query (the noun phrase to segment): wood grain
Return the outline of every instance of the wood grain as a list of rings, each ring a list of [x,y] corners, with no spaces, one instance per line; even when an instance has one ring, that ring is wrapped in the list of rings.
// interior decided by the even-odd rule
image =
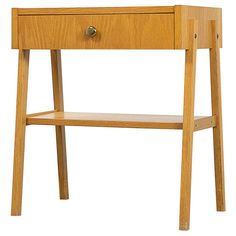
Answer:
[[[19,42],[18,37],[19,34],[18,29],[18,10],[17,8],[13,8],[12,11],[12,48],[17,48],[19,47],[18,42]]]
[[[12,206],[11,215],[16,216],[21,215],[22,197],[23,179],[24,157],[25,136],[26,120],[27,98],[28,77],[29,59],[29,50],[20,50],[19,53],[18,77],[17,94],[16,118],[15,136],[14,159],[13,181],[12,198]]]
[[[210,48],[211,46],[212,40],[210,32],[211,32],[211,27],[209,23],[210,20],[217,20],[218,32],[220,36],[219,42],[219,46],[222,47],[222,9],[218,8],[205,7],[187,6],[175,6],[175,49],[184,49],[188,48],[188,39],[187,24],[188,20],[194,19],[198,21],[198,43],[197,48]]]
[[[213,127],[217,126],[216,125],[216,118],[215,116],[212,116],[208,117],[202,117],[201,119],[197,119],[197,121],[195,118],[194,125],[194,131],[198,131]]]
[[[18,9],[19,15],[82,15],[113,14],[151,14],[174,13],[174,7],[172,6],[148,6],[134,7],[130,6],[132,7],[108,7],[78,8],[20,8]]]
[[[211,48],[212,41],[210,32],[211,28],[209,21],[216,20],[219,34],[220,35],[219,46],[222,47],[222,10],[218,8],[177,5],[178,6],[142,7],[108,8],[45,8],[13,9],[12,20],[13,24],[12,31],[12,47],[24,49],[175,49],[188,49],[187,40],[188,35],[186,26],[189,19],[194,19],[199,21],[199,29],[198,48]],[[85,29],[90,25],[95,25],[98,29],[98,36],[90,40],[84,35]]]
[[[216,125],[213,129],[214,152],[215,174],[216,198],[217,211],[225,211],[225,198],[224,163],[223,140],[222,115],[221,94],[221,86],[220,63],[220,38],[216,35],[218,35],[219,29],[216,21],[211,21],[212,43],[212,47],[210,50],[210,55],[211,87],[212,109],[212,113],[216,118]]]
[[[190,209],[191,187],[192,158],[193,133],[194,131],[194,108],[195,86],[196,63],[197,41],[197,37],[194,35],[198,35],[198,25],[196,20],[192,20],[188,22],[188,41],[189,49],[186,50],[185,69],[184,95],[184,100],[183,123],[183,129],[182,152],[181,182],[180,207],[180,215],[179,230],[188,230],[190,222]]]
[[[67,161],[66,146],[65,127],[63,126],[57,126],[55,127],[56,131],[56,135],[57,153],[58,169],[59,185],[60,199],[69,199],[68,175],[67,170]],[[64,110],[63,87],[62,78],[62,76],[61,50],[59,50],[51,50],[51,56],[52,72],[53,90],[54,104],[54,108],[55,110],[63,112]]]
[[[154,48],[165,49],[174,48],[174,14],[124,14],[122,15],[68,15],[32,16],[19,16],[19,23],[20,32],[19,37],[19,48],[38,49],[156,49]],[[94,38],[90,38],[84,34],[89,25],[95,26],[97,30],[97,34]]]
[[[87,113],[65,112],[52,112],[44,114],[27,115],[27,124],[44,125],[55,125],[78,126],[85,126],[104,127],[139,128],[146,128],[169,129],[183,129],[183,116],[165,115],[154,115],[132,114],[122,114],[100,113]],[[214,127],[215,125],[215,117],[196,116],[194,119],[194,130],[199,130]]]
[[[58,112],[55,110],[51,110],[49,111],[38,112],[36,113],[27,114],[27,117],[41,116],[42,115],[49,114],[54,112]]]
[[[18,8],[12,10],[12,48],[20,48],[19,59],[17,107],[13,182],[12,205],[12,215],[21,215],[23,173],[25,126],[30,124],[41,125],[56,125],[56,130],[60,199],[69,199],[66,153],[65,126],[83,126],[106,127],[136,128],[175,129],[183,129],[181,179],[180,208],[179,229],[188,231],[190,223],[190,210],[193,132],[208,128],[213,128],[217,211],[225,211],[224,169],[223,150],[222,117],[220,75],[220,47],[222,47],[222,10],[218,8],[183,6],[158,7],[90,8],[54,8],[36,9],[32,8],[26,9]],[[76,113],[64,112],[61,63],[60,49],[185,49],[185,67],[184,108],[183,116],[155,115],[97,113]],[[54,110],[50,111],[26,115],[26,104],[28,75],[29,49],[50,49],[51,53],[54,99]],[[194,117],[195,76],[196,68],[196,56],[197,48],[210,48],[212,107],[212,116]],[[85,35],[85,31],[88,26],[95,26],[98,34],[93,38],[89,38]]]

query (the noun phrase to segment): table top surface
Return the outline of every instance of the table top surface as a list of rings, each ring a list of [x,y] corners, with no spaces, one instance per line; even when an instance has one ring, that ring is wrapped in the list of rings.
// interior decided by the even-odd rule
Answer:
[[[218,9],[220,8],[207,7],[199,6],[177,5],[173,6],[144,6],[116,7],[90,7],[68,8],[13,8],[18,11],[18,15],[28,15],[35,14],[39,15],[56,14],[123,14],[130,13],[128,14],[137,13],[167,13],[172,14],[170,13],[175,13],[175,8],[177,7],[203,9],[201,8],[214,9]]]

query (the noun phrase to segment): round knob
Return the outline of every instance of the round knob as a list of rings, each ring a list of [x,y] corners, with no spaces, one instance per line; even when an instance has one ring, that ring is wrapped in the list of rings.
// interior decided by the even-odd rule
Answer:
[[[97,32],[96,28],[93,26],[89,26],[86,30],[86,36],[90,37],[91,38],[95,37]]]

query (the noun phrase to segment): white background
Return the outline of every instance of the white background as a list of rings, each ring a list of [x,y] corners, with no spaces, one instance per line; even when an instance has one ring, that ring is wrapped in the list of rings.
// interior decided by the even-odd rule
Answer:
[[[236,112],[234,108],[236,99],[235,86],[235,39],[236,33],[234,21],[235,10],[232,6],[233,1],[168,1],[141,0],[131,1],[120,0],[106,1],[89,0],[85,1],[61,0],[36,1],[28,0],[1,0],[0,5],[0,167],[0,235],[79,235],[83,236],[140,235],[182,235],[187,233],[178,230],[182,131],[104,128],[66,127],[70,197],[68,201],[59,201],[55,137],[54,127],[47,126],[31,126],[27,128],[25,155],[23,210],[21,217],[10,217],[14,134],[18,50],[11,50],[11,7],[58,7],[172,5],[179,4],[223,7],[223,39],[224,47],[221,51],[225,165],[227,211],[223,213],[216,213],[214,180],[212,130],[207,130],[195,133],[194,138],[191,215],[191,228],[187,235],[236,235],[236,155],[234,134],[236,130],[234,124]],[[183,98],[184,51],[70,51],[62,51],[64,83],[65,111],[76,111],[165,114],[182,114]],[[49,51],[31,51],[28,103],[28,113],[53,109],[50,58]],[[195,115],[207,115],[211,113],[210,94],[209,61],[209,50],[199,50],[198,55],[197,67]]]

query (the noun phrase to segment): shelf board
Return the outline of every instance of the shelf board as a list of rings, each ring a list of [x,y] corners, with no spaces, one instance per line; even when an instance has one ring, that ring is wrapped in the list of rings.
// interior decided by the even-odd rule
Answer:
[[[26,122],[28,126],[32,124],[37,125],[46,125],[69,126],[81,126],[104,127],[109,127],[132,128],[143,128],[166,129],[183,129],[183,116],[165,115],[152,115],[130,114],[122,114],[100,113],[84,113],[66,112],[48,111],[50,112],[35,113],[27,116]],[[194,126],[195,131],[208,128],[215,126],[215,116],[196,116],[194,119]]]

